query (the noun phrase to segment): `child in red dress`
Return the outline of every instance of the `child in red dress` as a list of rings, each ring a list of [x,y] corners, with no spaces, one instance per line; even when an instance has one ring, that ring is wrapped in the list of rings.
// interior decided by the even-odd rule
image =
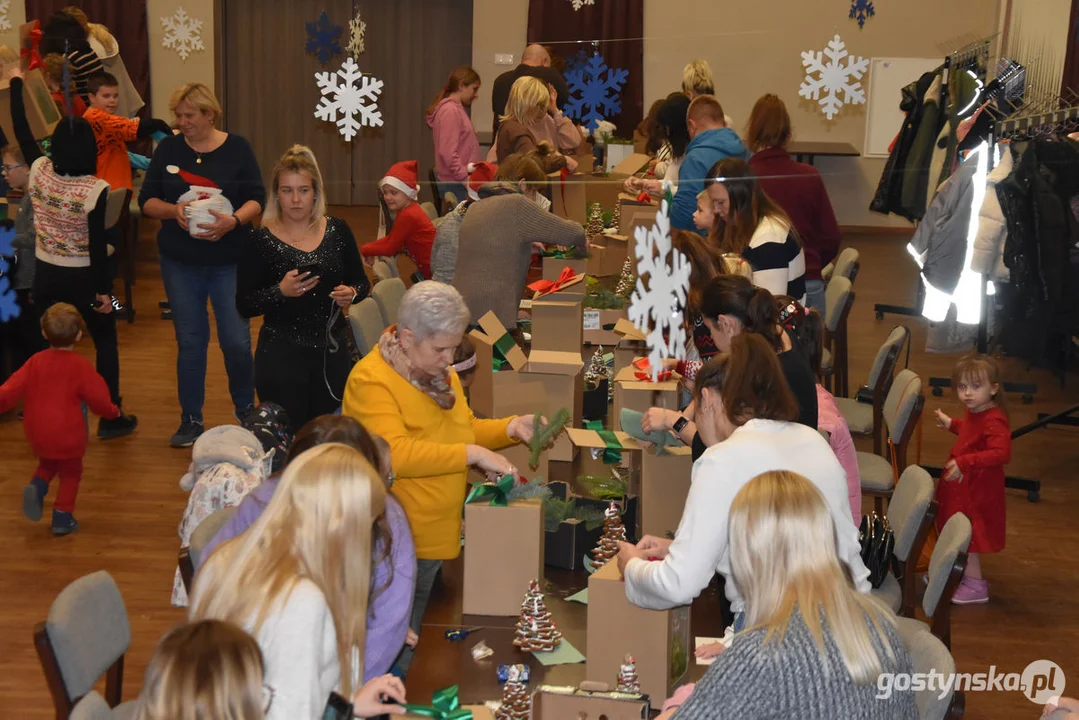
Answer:
[[[87,360],[73,351],[82,334],[83,322],[78,310],[68,303],[57,303],[47,309],[41,320],[42,331],[51,347],[35,354],[0,388],[0,413],[10,410],[21,398],[24,406],[24,429],[30,446],[40,460],[32,481],[24,488],[23,511],[29,520],[38,521],[42,517],[43,502],[53,478],[59,474],[60,486],[53,508],[52,529],[53,535],[67,535],[78,528],[73,512],[83,467],[83,458],[87,445],[87,421],[83,408],[84,403],[94,413],[106,419],[120,418],[120,410],[111,400],[105,381]]]
[[[366,265],[372,266],[378,256],[391,257],[401,252],[406,252],[416,265],[424,279],[431,279],[431,253],[436,233],[435,227],[418,202],[418,167],[415,159],[394,164],[379,184],[387,208],[396,215],[390,232],[384,237],[364,245],[360,249]]]
[[[938,533],[952,515],[961,511],[971,520],[972,529],[966,571],[952,598],[954,605],[988,603],[988,583],[981,574],[980,555],[987,552],[998,552],[1004,548],[1006,520],[1004,466],[1011,458],[1011,434],[1001,392],[999,367],[993,358],[983,355],[968,355],[958,362],[953,373],[953,387],[967,410],[964,419],[950,418],[941,409],[936,410],[937,424],[958,436],[943,471],[936,493],[939,509],[936,521]]]

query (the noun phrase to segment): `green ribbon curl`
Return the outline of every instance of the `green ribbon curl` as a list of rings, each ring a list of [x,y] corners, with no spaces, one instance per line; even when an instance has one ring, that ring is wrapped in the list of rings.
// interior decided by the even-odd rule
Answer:
[[[439,720],[473,720],[473,714],[471,710],[461,708],[458,695],[459,685],[454,685],[437,691],[433,694],[431,706],[426,706],[414,704],[402,704],[406,711],[414,714]]]
[[[514,480],[512,475],[504,475],[495,483],[479,483],[472,486],[465,500],[465,504],[482,502],[490,497],[489,505],[503,507],[508,506],[508,494],[513,487]]]

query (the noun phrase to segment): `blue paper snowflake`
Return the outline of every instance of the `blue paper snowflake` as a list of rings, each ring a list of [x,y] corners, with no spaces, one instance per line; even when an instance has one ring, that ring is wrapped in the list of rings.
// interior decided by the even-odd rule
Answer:
[[[305,48],[306,52],[316,54],[321,64],[325,64],[333,57],[343,52],[339,39],[343,33],[343,26],[332,24],[324,10],[315,23],[305,22],[306,31],[309,36]]]
[[[0,278],[0,322],[7,322],[19,316],[21,309],[17,302],[15,291],[11,289],[9,279],[7,275],[2,275]]]
[[[0,224],[0,256],[12,257],[14,255],[13,242],[15,235],[14,226],[5,227]]]
[[[857,19],[860,28],[863,28],[867,18],[875,16],[875,9],[872,0],[851,0],[851,6],[849,14],[849,19]]]
[[[591,130],[595,129],[600,121],[617,114],[621,111],[621,102],[619,93],[628,76],[628,70],[609,68],[600,54],[596,53],[581,67],[566,72],[566,79],[570,94],[565,106],[566,115],[580,122]]]
[[[575,53],[566,57],[565,62],[565,70],[567,74],[575,71],[583,70],[594,52],[584,49],[580,49]]]

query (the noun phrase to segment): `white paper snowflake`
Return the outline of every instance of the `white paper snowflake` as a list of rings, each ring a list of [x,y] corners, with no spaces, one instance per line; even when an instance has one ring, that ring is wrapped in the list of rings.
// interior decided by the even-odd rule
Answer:
[[[191,17],[187,14],[183,7],[178,7],[173,16],[159,18],[165,32],[162,41],[162,47],[174,49],[184,61],[192,51],[205,49],[201,36],[202,21]]]
[[[667,200],[663,200],[652,228],[637,227],[635,231],[635,250],[638,279],[628,310],[628,319],[646,335],[651,349],[649,357],[653,381],[657,380],[664,358],[685,359],[686,339],[683,314],[689,288],[690,266],[686,257],[672,246]]]
[[[12,27],[9,17],[10,5],[10,0],[0,0],[0,30],[10,30]]]
[[[571,0],[574,11],[579,11],[584,5],[594,6],[596,0]]]
[[[806,74],[799,90],[800,96],[818,101],[826,117],[831,120],[845,104],[864,104],[866,100],[865,92],[859,80],[868,69],[869,59],[850,55],[837,33],[823,51],[806,51],[801,53],[802,61]],[[844,94],[841,100],[838,95],[840,91]],[[825,90],[825,96],[821,97],[821,90]],[[826,65],[823,61],[825,57],[829,58]],[[846,65],[840,62],[846,57]]]
[[[350,32],[349,42],[345,52],[355,59],[365,52],[365,44],[366,22],[362,20],[360,11],[358,9],[355,17],[349,22]]]
[[[341,66],[336,72],[315,72],[315,78],[322,96],[315,112],[316,118],[335,123],[346,141],[351,141],[361,126],[379,127],[383,125],[382,115],[376,103],[383,87],[383,82],[361,72],[353,57],[346,57]],[[341,118],[337,119],[340,111]]]

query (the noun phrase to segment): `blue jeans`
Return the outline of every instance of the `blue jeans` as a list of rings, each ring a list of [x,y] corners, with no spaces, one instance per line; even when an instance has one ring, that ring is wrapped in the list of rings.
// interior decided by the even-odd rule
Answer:
[[[178,346],[177,367],[178,393],[183,419],[201,422],[205,393],[205,381],[210,330],[207,301],[212,302],[217,328],[217,336],[224,358],[232,400],[237,410],[243,410],[254,405],[254,375],[249,321],[241,316],[236,307],[236,265],[212,266],[189,265],[160,256],[160,265],[166,293],[170,306]]]
[[[441,205],[441,202],[447,192],[453,192],[459,203],[468,199],[466,185],[462,182],[449,182],[439,181],[437,184],[441,196],[437,205]]]
[[[806,296],[806,309],[816,309],[820,314],[823,319],[826,305],[825,296],[825,283],[821,280],[809,280],[805,280]]]
[[[422,621],[436,580],[443,561],[418,559],[410,628],[414,632],[419,636],[422,626]],[[394,670],[390,671],[402,678],[407,674],[415,653],[414,649],[406,645],[402,650],[395,662]]]

